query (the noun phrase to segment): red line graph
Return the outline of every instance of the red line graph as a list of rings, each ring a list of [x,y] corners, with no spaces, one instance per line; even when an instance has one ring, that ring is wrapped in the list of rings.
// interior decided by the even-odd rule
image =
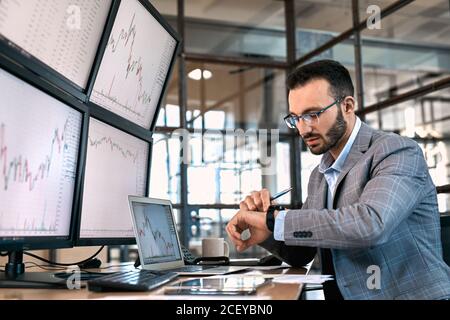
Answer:
[[[126,30],[122,28],[119,35],[116,41],[113,34],[111,34],[111,36],[108,42],[108,46],[111,47],[112,53],[116,52],[118,45],[123,41],[125,41],[124,46],[125,47],[126,47],[130,39],[132,39],[130,51],[131,54],[132,50],[132,46],[133,47],[136,35],[136,24],[134,24],[135,17],[135,13],[128,28],[128,30]]]
[[[133,14],[133,18],[132,18],[128,28],[122,28],[118,36],[111,34],[107,47],[114,53],[121,47],[125,48],[129,45],[129,50],[126,69],[125,79],[128,79],[129,75],[132,74],[137,78],[138,84],[138,91],[137,91],[135,107],[138,102],[142,104],[149,104],[151,101],[151,95],[143,89],[143,64],[141,56],[135,56],[134,49],[134,45],[137,33],[135,20],[136,14]],[[117,103],[117,97],[111,96],[111,90],[113,86],[116,75],[113,78],[109,87],[109,91],[108,98]],[[128,108],[122,103],[122,107]]]
[[[2,166],[2,177],[4,181],[4,190],[7,190],[11,180],[18,183],[28,183],[28,188],[31,192],[35,187],[37,182],[46,178],[49,174],[55,153],[60,154],[62,149],[68,147],[64,141],[68,124],[68,120],[66,120],[64,127],[62,131],[58,128],[54,130],[51,142],[50,152],[46,155],[44,160],[39,164],[34,173],[32,170],[33,166],[27,157],[22,155],[18,155],[9,160],[9,148],[6,142],[6,125],[1,122],[0,129],[0,159]]]

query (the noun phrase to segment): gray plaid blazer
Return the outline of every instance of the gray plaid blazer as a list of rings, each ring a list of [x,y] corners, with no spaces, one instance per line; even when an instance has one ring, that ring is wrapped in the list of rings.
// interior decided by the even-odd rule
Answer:
[[[308,196],[301,210],[290,210],[286,215],[284,235],[285,242],[276,241],[271,237],[260,245],[293,266],[305,265],[312,260],[317,251],[317,247],[331,249],[337,284],[345,299],[438,299],[450,296],[450,268],[443,262],[440,229],[440,220],[435,187],[429,175],[427,165],[420,147],[413,140],[394,134],[375,130],[363,123],[338,179],[333,199],[333,210],[326,209],[327,185],[324,175],[319,172],[317,166],[312,172],[308,187]],[[374,266],[378,266],[380,273],[379,289],[374,278]],[[327,152],[324,157],[332,157]],[[323,161],[334,161],[326,158]]]

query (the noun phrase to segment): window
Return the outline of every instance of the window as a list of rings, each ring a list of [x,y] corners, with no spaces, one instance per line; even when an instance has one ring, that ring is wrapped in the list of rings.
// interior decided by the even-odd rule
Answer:
[[[285,60],[286,52],[284,2],[273,0],[229,0],[225,1],[185,1],[186,19],[186,51],[190,53],[201,53],[224,56],[234,56],[280,60]]]

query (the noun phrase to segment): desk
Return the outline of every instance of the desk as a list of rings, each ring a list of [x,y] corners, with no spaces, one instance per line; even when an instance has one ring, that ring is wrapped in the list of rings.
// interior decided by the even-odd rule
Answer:
[[[174,296],[164,295],[164,286],[152,291],[146,292],[124,292],[100,293],[92,292],[85,288],[78,290],[50,289],[0,289],[0,300],[18,299],[19,300],[60,300],[83,299],[93,300],[97,299],[104,300],[113,299],[152,300],[185,300],[187,296]],[[258,289],[256,295],[245,296],[245,299],[289,300],[297,300],[301,293],[304,284],[292,284],[270,283]],[[264,274],[293,274],[302,275],[307,273],[308,268],[285,268],[281,269],[258,271]],[[198,300],[206,300],[210,299],[221,300],[227,298],[222,296],[189,296],[189,299]],[[194,277],[179,277],[166,285],[174,284],[182,280],[195,278]],[[241,296],[233,296],[232,300],[241,300]],[[243,274],[251,272],[250,270],[239,272]]]

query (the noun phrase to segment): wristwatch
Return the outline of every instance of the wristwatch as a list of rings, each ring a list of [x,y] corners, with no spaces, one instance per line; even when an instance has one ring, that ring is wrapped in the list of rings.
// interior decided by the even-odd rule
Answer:
[[[285,210],[286,209],[282,206],[278,205],[270,205],[266,214],[266,225],[268,229],[272,232],[274,232],[275,221],[274,212],[277,211]]]

